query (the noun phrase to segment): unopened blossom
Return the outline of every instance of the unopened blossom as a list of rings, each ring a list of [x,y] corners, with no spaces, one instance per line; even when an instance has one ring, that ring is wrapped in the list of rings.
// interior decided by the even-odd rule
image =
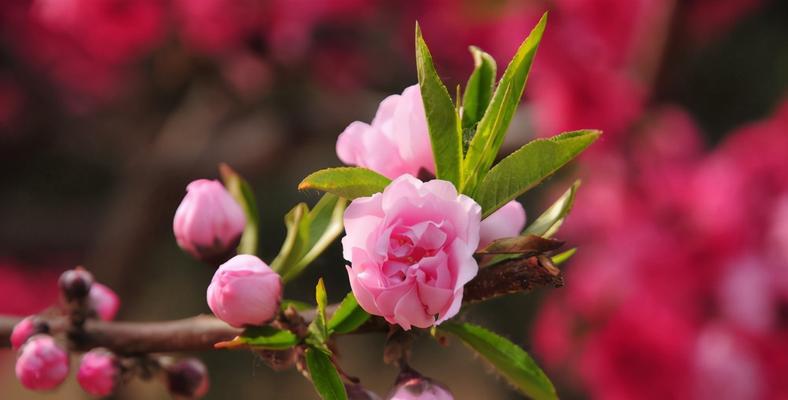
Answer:
[[[12,349],[17,350],[32,336],[37,333],[37,329],[34,316],[28,316],[16,324],[13,329],[10,338]]]
[[[83,354],[77,374],[77,380],[82,388],[88,393],[92,395],[101,397],[108,396],[113,393],[120,378],[120,372],[117,358],[110,352],[104,349],[95,349]]]
[[[196,399],[204,397],[210,387],[207,369],[200,359],[192,358],[185,358],[165,367],[168,390],[177,398]]]
[[[69,270],[63,272],[58,281],[58,285],[65,300],[70,302],[75,301],[80,301],[88,295],[94,282],[94,278],[90,272],[81,267],[76,267],[76,268]]]
[[[352,289],[361,307],[371,314],[384,317],[389,323],[396,324],[407,330],[413,326],[427,328],[454,316],[460,309],[464,285],[477,275],[478,267],[473,255],[478,246],[481,208],[472,198],[459,194],[451,183],[440,180],[422,182],[410,175],[404,175],[394,180],[383,192],[369,197],[357,198],[348,207],[344,215],[346,235],[342,240],[344,258],[351,263],[347,268]]]
[[[273,320],[278,311],[282,295],[282,278],[260,259],[252,255],[238,255],[229,260],[218,268],[207,290],[207,301],[210,308],[216,316],[231,325],[237,327],[242,327],[248,325],[262,325]]]
[[[110,321],[114,319],[120,306],[120,301],[116,293],[108,287],[99,283],[94,283],[91,287],[88,297],[88,301],[91,308],[95,311],[99,318],[106,321]]]
[[[175,213],[173,224],[173,229],[177,242],[182,249],[198,259],[205,261],[218,263],[225,260],[229,256],[240,241],[246,222],[245,216],[241,207],[220,182],[213,180],[200,179],[192,182],[187,186],[187,193]]]
[[[31,390],[51,390],[60,385],[68,375],[69,369],[68,353],[56,343],[52,337],[47,335],[36,335],[28,340],[21,348],[15,367],[16,375],[22,385]]]

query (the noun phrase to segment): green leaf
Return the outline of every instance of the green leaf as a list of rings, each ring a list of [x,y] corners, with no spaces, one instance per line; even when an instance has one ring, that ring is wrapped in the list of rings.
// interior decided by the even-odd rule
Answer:
[[[328,323],[328,331],[342,334],[352,332],[369,319],[370,315],[363,310],[358,304],[352,292],[349,292],[334,313]]]
[[[327,192],[320,200],[311,211],[303,202],[293,208],[285,217],[285,222],[287,229],[287,235],[278,255],[271,264],[272,269],[281,275],[285,284],[296,277],[328,247],[341,233],[343,229],[343,214],[347,201]]]
[[[360,197],[367,197],[382,191],[391,181],[387,178],[375,172],[368,169],[357,167],[341,167],[337,168],[330,168],[317,171],[306,177],[298,186],[299,190],[314,189],[335,194],[336,195],[351,200]]]
[[[462,192],[468,194],[475,194],[476,187],[483,178],[492,165],[503,142],[506,132],[522,96],[525,85],[535,54],[542,37],[546,24],[547,14],[545,13],[526,39],[521,45],[505,71],[494,93],[491,101],[479,123],[475,134],[471,142],[463,163],[463,177]]]
[[[576,252],[578,250],[575,248],[573,248],[558,254],[552,257],[551,260],[555,266],[562,264],[572,257]]]
[[[318,316],[321,321],[325,322],[326,318],[327,294],[324,282],[320,277],[315,290],[315,295],[317,306]]]
[[[474,63],[474,69],[466,85],[462,105],[462,125],[463,129],[473,129],[476,124],[480,121],[490,101],[495,85],[497,66],[495,61],[489,54],[474,46],[469,48],[473,57]]]
[[[483,213],[483,219],[508,202],[537,185],[570,161],[583,151],[600,136],[601,132],[593,130],[582,130],[560,134],[548,139],[538,139],[530,142],[500,161],[497,165],[490,170],[478,188],[474,197],[482,207]]]
[[[290,348],[298,344],[299,340],[295,334],[288,330],[280,330],[269,325],[246,328],[242,334],[230,341],[216,343],[215,348],[225,348],[230,349],[245,348],[275,350],[282,350]]]
[[[327,192],[305,217],[299,227],[306,231],[297,236],[307,241],[300,248],[303,253],[298,261],[290,267],[285,269],[282,278],[284,282],[288,282],[297,276],[327,248],[343,231],[343,215],[347,201]]]
[[[315,389],[323,400],[347,400],[347,395],[346,390],[337,370],[328,355],[314,348],[308,348],[305,353],[306,363]]]
[[[550,380],[531,357],[523,349],[504,338],[479,326],[467,323],[452,323],[448,322],[440,325],[439,329],[451,333],[459,338],[496,368],[498,372],[523,393],[537,400],[548,399],[557,399],[557,394]]]
[[[430,52],[424,40],[418,24],[416,24],[416,59],[418,78],[428,124],[428,128],[435,162],[437,178],[449,181],[456,185],[460,185],[461,179],[462,149],[462,132],[455,108],[447,89],[436,72]]]
[[[581,181],[577,180],[553,205],[544,212],[531,224],[523,231],[523,234],[531,234],[548,238],[554,235],[558,230],[571,210],[573,205],[577,189],[579,188]]]
[[[331,353],[326,344],[329,336],[326,320],[327,295],[323,279],[320,278],[315,290],[315,295],[317,306],[316,314],[314,319],[310,324],[308,328],[309,336],[306,342],[312,345],[327,353]]]
[[[241,206],[244,212],[246,219],[246,225],[240,242],[237,251],[240,254],[251,254],[253,255],[257,253],[259,237],[259,215],[253,191],[248,182],[244,179],[227,164],[223,163],[219,165],[220,174],[225,186],[232,196]]]
[[[304,251],[304,246],[308,239],[308,226],[305,221],[305,217],[309,211],[308,206],[303,203],[298,203],[291,211],[286,214],[284,219],[287,230],[287,234],[279,253],[270,265],[273,270],[281,275],[286,274],[288,270],[300,260]]]

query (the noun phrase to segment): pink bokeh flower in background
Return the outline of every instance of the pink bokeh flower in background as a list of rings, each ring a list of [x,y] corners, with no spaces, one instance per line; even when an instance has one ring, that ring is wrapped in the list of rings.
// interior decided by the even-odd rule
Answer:
[[[686,115],[668,108],[649,122],[651,126],[631,138],[629,162],[618,158],[620,153],[612,153],[588,165],[594,176],[588,178],[576,201],[582,205],[568,221],[565,232],[584,247],[568,271],[566,291],[551,293],[534,331],[537,349],[554,369],[564,368],[577,377],[593,398],[783,398],[788,393],[775,372],[775,366],[788,364],[784,348],[788,338],[783,322],[788,293],[788,259],[784,250],[788,178],[788,104],[782,104],[771,118],[738,129],[711,153],[703,154],[697,137],[698,132]]]

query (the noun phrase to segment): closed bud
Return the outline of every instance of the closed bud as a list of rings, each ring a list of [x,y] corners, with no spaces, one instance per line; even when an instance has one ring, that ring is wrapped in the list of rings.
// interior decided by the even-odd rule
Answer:
[[[24,387],[33,390],[51,390],[60,385],[68,375],[69,369],[68,353],[55,343],[54,339],[47,335],[34,335],[21,348],[15,367],[16,376]]]
[[[118,361],[114,354],[105,349],[94,349],[86,353],[82,357],[77,375],[77,379],[81,387],[88,393],[94,396],[103,397],[108,396],[113,393],[120,379],[120,369]]]
[[[173,364],[166,366],[167,382],[168,388],[171,394],[176,397],[190,399],[195,399],[203,397],[207,392],[209,388],[209,381],[206,367],[201,361],[195,358],[189,358],[180,360]]]
[[[444,385],[422,375],[411,369],[407,369],[398,376],[395,386],[386,400],[453,400],[453,396],[449,389]]]
[[[218,318],[235,327],[242,327],[248,325],[262,325],[273,320],[279,309],[282,293],[282,282],[280,276],[254,255],[238,255],[229,260],[217,269],[207,290],[207,301],[210,308]]]
[[[48,328],[47,324],[41,321],[40,322],[36,316],[28,316],[15,325],[12,331],[10,339],[13,350],[17,350],[32,336],[39,333],[48,333]]]
[[[79,301],[87,297],[94,282],[92,274],[86,270],[78,266],[77,268],[63,272],[59,279],[59,288],[65,300],[69,302]]]
[[[95,311],[97,315],[101,320],[110,321],[114,319],[120,306],[120,301],[116,293],[108,287],[99,283],[94,283],[91,288],[88,297],[88,302],[91,309]]]
[[[203,261],[217,264],[227,259],[232,253],[240,241],[246,222],[245,216],[241,207],[219,181],[202,179],[191,182],[187,187],[187,193],[175,213],[173,224],[173,228],[176,240],[179,246],[194,257]]]

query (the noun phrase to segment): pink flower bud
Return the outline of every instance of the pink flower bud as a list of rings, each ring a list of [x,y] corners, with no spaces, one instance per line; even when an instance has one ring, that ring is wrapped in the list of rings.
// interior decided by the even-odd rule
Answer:
[[[106,321],[110,321],[114,319],[120,306],[120,301],[116,293],[108,287],[99,283],[94,283],[91,288],[88,298],[89,305],[97,314],[100,319]]]
[[[32,390],[48,390],[53,389],[60,385],[68,375],[69,369],[68,353],[56,344],[52,337],[45,335],[37,335],[30,338],[21,348],[15,367],[16,376],[25,387]]]
[[[406,372],[401,373],[397,380],[396,384],[387,398],[387,400],[453,400],[453,396],[450,390],[444,385],[429,378],[427,378],[414,371],[411,370]]]
[[[168,390],[176,397],[191,399],[201,398],[206,394],[209,388],[209,382],[207,370],[204,364],[199,360],[195,358],[186,358],[166,367]]]
[[[479,248],[483,248],[495,240],[520,235],[525,226],[526,220],[526,214],[522,205],[518,201],[514,200],[509,202],[484,219],[481,223]]]
[[[214,275],[207,291],[207,301],[210,308],[216,316],[231,325],[237,327],[242,327],[248,325],[262,325],[272,320],[278,312],[282,293],[282,284],[280,276],[271,269],[265,263],[255,256],[251,255],[237,255],[220,266]]]
[[[74,268],[75,269],[64,271],[59,278],[58,285],[65,300],[69,302],[82,300],[87,296],[94,281],[92,274],[81,267]]]
[[[28,316],[16,324],[13,329],[10,337],[11,345],[14,350],[18,350],[27,340],[29,338],[38,332],[35,321],[35,316]]]
[[[360,306],[370,314],[382,316],[390,323],[398,324],[407,331],[412,326],[427,328],[454,316],[460,310],[464,285],[477,275],[478,265],[473,255],[478,246],[481,208],[474,200],[467,196],[459,194],[451,183],[439,179],[424,183],[408,174],[395,179],[383,192],[369,197],[357,198],[348,207],[344,215],[346,235],[342,240],[344,258],[352,264],[347,269],[352,290]]]
[[[120,378],[120,371],[117,358],[110,352],[104,349],[94,349],[86,353],[82,357],[77,375],[77,379],[81,387],[88,393],[94,396],[104,397],[112,394]]]
[[[246,222],[243,210],[221,183],[215,180],[208,180],[202,179],[191,182],[187,187],[187,194],[177,209],[174,217],[173,228],[177,242],[181,248],[199,260],[218,263],[225,260],[234,250],[241,238]]]
[[[361,166],[377,172],[393,180],[404,174],[419,176],[421,168],[431,173],[435,172],[434,160],[428,130],[426,116],[418,84],[406,88],[401,95],[391,95],[382,101],[371,124],[358,121],[351,123],[337,139],[336,150],[341,161],[346,164]]]

